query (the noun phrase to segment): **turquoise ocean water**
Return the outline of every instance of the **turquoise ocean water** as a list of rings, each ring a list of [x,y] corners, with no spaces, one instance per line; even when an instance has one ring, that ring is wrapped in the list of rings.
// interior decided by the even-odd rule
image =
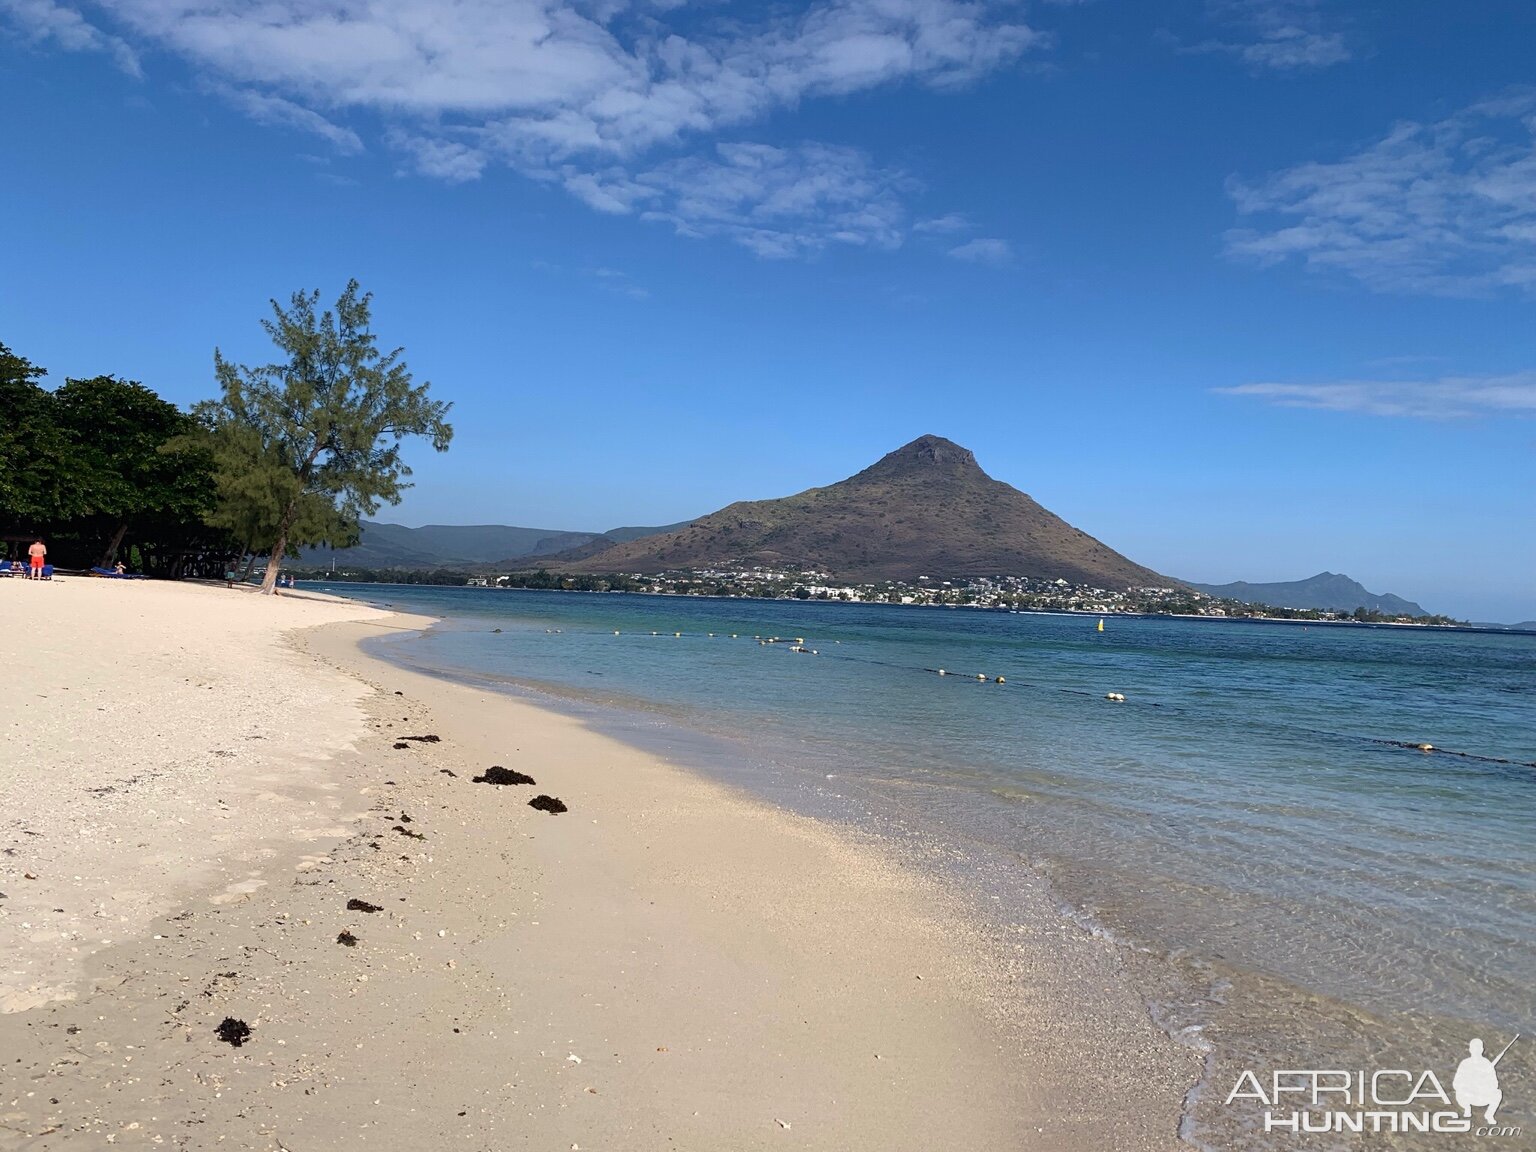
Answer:
[[[1207,1077],[1188,1098],[1184,1137],[1205,1147],[1352,1147],[1345,1138],[1264,1134],[1224,1099],[1241,1068],[1437,1068],[1446,1083],[1470,1036],[1484,1036],[1492,1051],[1524,1032],[1501,1068],[1508,1123],[1536,1126],[1536,636],[1127,617],[1093,618],[899,607],[315,583],[314,588],[442,617],[439,628],[377,649],[393,661],[542,698],[637,742],[653,744],[773,799],[837,818],[877,821],[958,849],[976,864],[972,878],[1005,895],[1013,867],[1047,878],[1065,916],[1118,941],[1152,1015],[1172,1037],[1205,1053]],[[796,637],[817,654],[791,652]]]

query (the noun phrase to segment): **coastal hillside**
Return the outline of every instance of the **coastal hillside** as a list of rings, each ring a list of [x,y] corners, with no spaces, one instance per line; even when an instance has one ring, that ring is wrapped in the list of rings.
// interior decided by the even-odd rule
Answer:
[[[623,542],[674,529],[679,525],[659,527],[624,527],[601,533],[496,525],[427,525],[416,528],[385,522],[363,523],[360,544],[349,549],[311,548],[303,551],[299,563],[319,567],[335,562],[358,567],[380,569],[426,569],[443,567],[491,565],[560,553],[592,544],[598,550]]]
[[[1424,616],[1427,611],[1416,603],[1388,593],[1374,594],[1346,575],[1323,572],[1307,579],[1287,582],[1251,583],[1243,581],[1215,585],[1184,581],[1190,588],[1218,597],[1285,608],[1348,611],[1362,608],[1392,615]]]
[[[1024,493],[985,474],[970,451],[946,439],[929,434],[903,446],[847,480],[778,499],[735,503],[671,532],[596,550],[561,554],[548,567],[582,572],[653,572],[680,568],[797,566],[856,581],[943,579],[976,576],[1021,575],[1117,589],[1172,583],[1052,514]]]

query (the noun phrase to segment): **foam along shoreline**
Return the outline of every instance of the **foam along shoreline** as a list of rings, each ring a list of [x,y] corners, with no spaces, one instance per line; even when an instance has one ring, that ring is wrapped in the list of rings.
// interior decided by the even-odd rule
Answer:
[[[89,681],[95,705],[157,713],[150,727],[208,738],[220,713],[188,686],[200,675],[234,688],[237,668],[274,661],[284,696],[261,695],[262,675],[240,673],[237,719],[279,727],[329,802],[272,764],[263,782],[236,793],[164,756],[155,779],[181,782],[184,808],[221,825],[273,805],[290,835],[312,800],[326,810],[329,853],[297,838],[227,851],[219,843],[190,875],[161,863],[140,880],[152,912],[86,958],[78,997],[0,1016],[0,1147],[64,1148],[88,1133],[124,1146],[163,1144],[262,1149],[451,1146],[716,1149],[1175,1148],[1182,1095],[1199,1075],[1198,1062],[1158,1033],[1120,973],[1112,946],[1066,925],[1050,910],[1002,935],[982,929],[949,890],[887,844],[761,804],[524,701],[402,670],[364,655],[357,644],[381,626],[419,627],[360,607],[263,601],[215,590],[144,585],[159,611],[123,612],[122,586],[84,583],[71,610],[9,622],[62,658],[98,642],[97,616],[114,614],[139,676],[131,690],[56,659],[55,691],[26,703],[26,727],[56,731],[84,713],[69,696]],[[31,817],[99,802],[84,779],[48,770],[80,752],[65,737],[31,746]],[[9,947],[40,905],[19,856],[0,859],[0,931]],[[196,837],[166,823],[162,802],[138,786],[110,794],[162,854]],[[534,777],[536,786],[472,783],[493,764]],[[213,1034],[226,1016],[253,1030],[238,1049]],[[203,639],[188,643],[184,621],[211,596]],[[527,806],[537,792],[560,798],[570,811],[552,816]],[[84,840],[57,826],[62,865]],[[297,638],[307,658],[281,639],[287,628],[325,623]],[[247,621],[237,636],[225,610]]]

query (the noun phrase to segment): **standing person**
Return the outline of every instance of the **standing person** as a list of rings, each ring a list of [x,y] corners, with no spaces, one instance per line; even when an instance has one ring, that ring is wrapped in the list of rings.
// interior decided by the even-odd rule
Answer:
[[[33,580],[41,579],[47,551],[46,547],[39,537],[30,547],[29,551],[31,571],[30,575]]]

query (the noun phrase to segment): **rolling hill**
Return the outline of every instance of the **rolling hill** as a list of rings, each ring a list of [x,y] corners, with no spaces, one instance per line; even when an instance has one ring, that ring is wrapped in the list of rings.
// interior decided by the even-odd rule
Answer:
[[[1348,611],[1363,608],[1393,615],[1421,616],[1428,614],[1420,605],[1391,594],[1374,594],[1346,575],[1323,572],[1304,580],[1268,583],[1237,582],[1215,585],[1184,581],[1189,587],[1215,596],[1275,607]]]
[[[495,565],[505,562],[525,563],[530,557],[542,557],[594,543],[599,549],[679,527],[627,527],[601,533],[496,525],[427,525],[416,528],[381,522],[364,523],[360,545],[346,549],[313,548],[304,550],[298,563],[319,568],[335,562],[362,568],[430,569]]]
[[[587,544],[549,560],[549,568],[575,572],[653,572],[679,568],[795,566],[823,571],[843,580],[869,581],[1011,575],[1056,579],[1108,588],[1173,584],[1057,517],[1022,492],[985,474],[967,448],[932,435],[920,437],[846,480],[779,499],[736,503],[670,532],[604,547]]]

